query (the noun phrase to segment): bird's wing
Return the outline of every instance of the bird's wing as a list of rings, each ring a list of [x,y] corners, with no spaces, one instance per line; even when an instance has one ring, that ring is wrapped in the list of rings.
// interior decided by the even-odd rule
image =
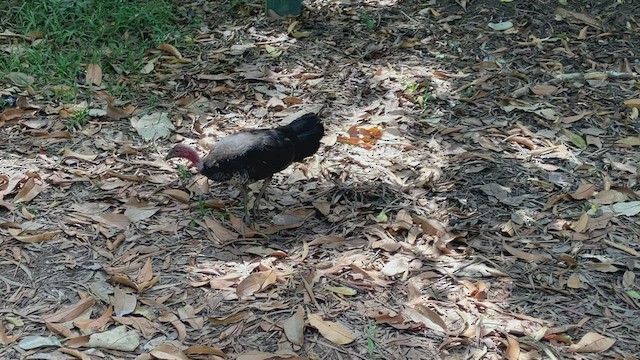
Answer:
[[[224,138],[217,143],[209,154],[203,159],[204,167],[214,168],[218,171],[226,173],[234,173],[239,172],[247,175],[250,179],[257,180],[263,179],[287,167],[292,162],[295,155],[293,141],[282,133],[274,130],[252,130],[231,135]]]

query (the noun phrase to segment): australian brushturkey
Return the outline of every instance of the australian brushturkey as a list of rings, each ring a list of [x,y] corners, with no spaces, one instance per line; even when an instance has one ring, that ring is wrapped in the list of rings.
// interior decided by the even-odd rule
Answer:
[[[255,220],[259,206],[259,202],[272,178],[272,175],[286,168],[293,162],[298,162],[316,153],[320,144],[320,140],[324,134],[324,128],[318,116],[311,113],[302,116],[287,125],[271,129],[260,129],[244,131],[227,136],[218,141],[207,156],[201,158],[195,150],[187,145],[179,144],[172,148],[167,155],[165,159],[178,158],[184,158],[190,160],[200,173],[212,180],[220,182],[228,182],[239,187],[244,200],[245,223],[251,224],[248,209],[248,185],[259,180],[265,180],[254,202],[253,216]]]

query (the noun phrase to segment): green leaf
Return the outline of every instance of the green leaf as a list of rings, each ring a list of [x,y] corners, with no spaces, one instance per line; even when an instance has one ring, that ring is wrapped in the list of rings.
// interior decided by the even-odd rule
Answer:
[[[573,132],[570,136],[570,139],[573,144],[582,149],[586,149],[587,147],[586,141],[579,135],[574,133]]]
[[[31,76],[20,72],[11,72],[6,75],[6,78],[10,80],[13,84],[19,87],[27,87],[34,83],[35,79]]]
[[[640,299],[640,292],[639,292],[635,290],[628,290],[627,293],[629,297],[636,299]]]
[[[387,222],[388,221],[388,217],[383,209],[376,217],[376,222],[383,223]]]

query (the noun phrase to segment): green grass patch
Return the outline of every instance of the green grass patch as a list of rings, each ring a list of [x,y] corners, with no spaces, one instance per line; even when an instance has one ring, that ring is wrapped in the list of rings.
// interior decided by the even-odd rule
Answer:
[[[78,83],[78,79],[84,79],[84,72],[88,63],[100,64],[107,83],[115,87],[115,79],[118,74],[137,74],[145,64],[144,53],[164,42],[173,43],[184,35],[190,29],[182,29],[180,25],[181,15],[172,0],[27,0],[10,2],[3,5],[3,14],[0,18],[0,29],[5,29],[28,37],[28,40],[13,37],[10,44],[2,43],[1,45],[11,45],[13,49],[9,55],[0,56],[0,78],[11,72],[21,72],[35,77],[35,86],[50,85],[73,85]],[[192,29],[198,26],[197,21],[190,21],[188,26]]]

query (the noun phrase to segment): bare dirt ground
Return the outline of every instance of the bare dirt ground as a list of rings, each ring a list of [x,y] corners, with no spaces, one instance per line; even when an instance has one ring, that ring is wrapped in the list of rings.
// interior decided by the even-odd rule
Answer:
[[[349,1],[308,1],[298,21],[266,18],[259,7],[244,5],[232,11],[211,1],[183,4],[204,21],[192,44],[148,52],[155,68],[145,76],[123,76],[117,80],[131,87],[133,96],[107,104],[104,92],[85,107],[106,110],[73,133],[64,124],[76,104],[47,102],[38,94],[21,93],[25,100],[21,116],[5,112],[0,132],[0,359],[184,359],[188,358],[285,359],[632,359],[640,357],[639,224],[638,170],[640,73],[638,2],[588,1],[563,7],[557,1],[471,2],[404,2]],[[278,174],[268,191],[257,230],[243,228],[238,190],[181,173],[162,157],[175,142],[194,143],[203,154],[222,136],[242,129],[280,125],[298,111],[321,108],[327,134],[317,155]],[[132,125],[144,115],[166,113],[175,130],[169,138],[146,142]]]

